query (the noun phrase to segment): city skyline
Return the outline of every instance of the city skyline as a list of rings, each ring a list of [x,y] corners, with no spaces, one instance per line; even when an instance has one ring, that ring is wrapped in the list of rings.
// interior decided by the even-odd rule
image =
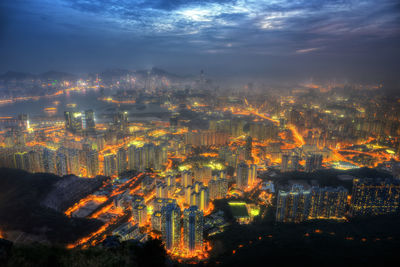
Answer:
[[[400,105],[400,2],[395,0],[101,0],[2,0],[0,4],[0,266],[60,266],[64,267],[133,266],[321,266],[383,266],[400,260]]]

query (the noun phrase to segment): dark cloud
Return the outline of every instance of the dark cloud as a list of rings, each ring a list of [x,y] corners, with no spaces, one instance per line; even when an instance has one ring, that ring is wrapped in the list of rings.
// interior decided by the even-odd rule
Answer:
[[[144,1],[143,6],[146,7],[150,7],[155,9],[172,10],[178,9],[186,6],[195,5],[203,5],[209,3],[226,4],[228,3],[233,5],[238,1],[234,0],[151,0],[149,1]]]
[[[19,70],[40,71],[54,68],[71,71],[94,71],[110,67],[122,67],[137,68],[159,65],[181,71],[208,69],[216,75],[241,73],[242,75],[272,73],[277,77],[323,76],[336,75],[359,77],[366,76],[380,79],[387,74],[392,76],[399,64],[400,30],[400,3],[396,0],[333,0],[329,1],[317,0],[174,0],[119,0],[3,0],[0,4],[0,46],[0,71],[11,69]]]

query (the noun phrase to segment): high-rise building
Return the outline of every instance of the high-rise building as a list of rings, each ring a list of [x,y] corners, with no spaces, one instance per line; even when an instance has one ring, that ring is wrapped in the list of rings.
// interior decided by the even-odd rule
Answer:
[[[156,198],[167,198],[168,196],[168,188],[166,184],[164,183],[157,183],[156,186]]]
[[[68,166],[67,162],[66,149],[64,148],[60,148],[57,150],[56,157],[56,171],[57,175],[62,176],[67,175],[68,173]]]
[[[203,185],[203,183],[201,182],[196,181],[193,185],[193,188],[194,192],[199,193],[200,189]]]
[[[244,127],[246,123],[246,121],[242,119],[238,118],[234,118],[233,120],[228,120],[227,122],[229,125],[230,132],[233,137],[237,137],[243,135],[244,133]]]
[[[28,152],[18,152],[14,154],[14,165],[16,169],[22,169],[20,170],[30,171],[29,157]]]
[[[175,204],[168,204],[167,206],[163,207],[161,211],[162,215],[162,227],[161,225],[162,233],[162,238],[164,243],[167,250],[173,250],[179,248],[180,243],[181,231],[181,226],[180,222],[181,218],[181,212],[179,206]]]
[[[208,186],[209,190],[210,198],[211,200],[225,198],[227,194],[228,188],[228,180],[218,175],[214,175],[212,180],[210,181]]]
[[[249,126],[249,135],[253,138],[260,140],[270,139],[274,138],[277,134],[279,129],[278,128],[274,123],[270,122],[251,122]]]
[[[147,143],[143,146],[142,163],[140,170],[144,170],[148,168],[152,168],[154,167],[155,153],[155,145],[152,143]]]
[[[299,186],[296,187],[294,186],[291,191],[279,191],[277,199],[276,220],[278,222],[294,222],[296,223],[301,222],[307,219],[309,214],[310,200],[310,194],[311,194],[309,190],[305,190]]]
[[[29,117],[27,114],[19,114],[18,117],[18,127],[22,130],[28,130],[30,128],[30,124]]]
[[[39,172],[43,172],[42,157],[40,152],[32,150],[33,151],[28,152],[29,164],[30,172],[34,173]]]
[[[77,149],[68,149],[67,153],[68,155],[67,161],[68,167],[68,173],[70,174],[79,175],[80,173],[79,153]]]
[[[128,112],[122,112],[120,111],[115,114],[114,115],[114,124],[115,128],[121,131],[125,131],[127,129],[128,125]]]
[[[168,187],[172,187],[176,185],[176,177],[173,175],[169,175],[165,177],[165,182]]]
[[[137,156],[137,147],[134,145],[130,145],[127,150],[128,162],[128,170],[135,170],[137,167],[137,162],[140,161],[140,156],[138,159]]]
[[[95,130],[95,124],[94,111],[92,110],[86,110],[82,115],[82,129],[89,132],[94,132]]]
[[[309,215],[309,219],[343,219],[345,215],[346,209],[347,200],[348,192],[344,187],[336,187],[338,188],[326,187],[322,188],[318,187],[313,187],[311,190],[310,208]]]
[[[117,169],[118,175],[119,175],[127,170],[127,159],[126,150],[124,148],[120,148],[117,152]]]
[[[137,147],[133,145],[130,145],[128,148],[128,169],[131,170],[143,171],[146,167],[145,168],[147,160],[145,156],[146,155],[144,150],[143,147]]]
[[[227,175],[225,171],[218,171],[217,176],[218,174],[219,178],[223,179],[227,179],[226,175]]]
[[[77,133],[81,132],[83,128],[82,125],[82,113],[80,112],[74,112],[66,111],[65,113],[64,111],[65,122],[65,126],[67,130],[73,132],[73,133]]]
[[[216,178],[218,177],[213,176],[213,179],[210,181],[208,186],[210,194],[210,199],[213,200],[218,198],[219,188],[219,179]]]
[[[64,112],[65,126],[66,130],[68,130],[72,131],[72,127],[73,123],[72,118],[72,112],[68,111],[66,111]]]
[[[154,211],[151,217],[151,221],[152,229],[161,232],[162,230],[162,226],[161,228],[162,222],[162,215],[161,211]]]
[[[350,214],[354,216],[370,216],[394,213],[399,210],[400,200],[400,180],[396,179],[374,179],[370,178],[358,179],[353,179],[353,188],[350,209]]]
[[[182,186],[186,188],[187,187],[192,185],[192,179],[193,181],[192,173],[189,171],[183,171],[181,175],[181,180]]]
[[[161,211],[163,207],[164,207],[170,204],[177,204],[176,199],[168,198],[155,198],[153,201],[153,210],[156,211]]]
[[[48,148],[44,148],[43,151],[43,161],[44,171],[47,173],[56,173],[56,167],[55,163],[56,159],[56,150]]]
[[[251,136],[247,136],[246,138],[245,151],[245,160],[251,160],[252,158],[252,138]]]
[[[163,166],[167,161],[167,146],[163,145],[156,146],[152,143],[148,143],[141,147],[137,147],[133,145],[128,147],[128,170],[138,170],[143,171],[147,168],[152,168],[156,170],[162,170]]]
[[[132,211],[133,215],[134,222],[137,223],[138,223],[139,226],[144,226],[147,222],[147,209],[146,205],[142,204],[140,204],[135,206],[134,206]]]
[[[248,165],[242,162],[242,163],[239,164],[237,169],[236,182],[237,187],[243,190],[247,188],[248,184],[249,172]]]
[[[198,192],[200,199],[200,203],[198,207],[199,209],[203,211],[207,211],[209,206],[210,199],[209,196],[209,192],[208,187],[204,186],[203,185],[200,189],[199,194]]]
[[[281,161],[281,172],[286,172],[288,171],[289,163],[289,155],[285,154],[282,154]]]
[[[191,201],[191,196],[194,191],[194,187],[190,186],[188,186],[184,188],[184,192],[185,196],[184,195],[185,200],[185,204],[190,205]]]
[[[133,195],[132,202],[132,209],[139,205],[144,205],[145,203],[144,198],[141,196],[137,195]]]
[[[90,150],[86,152],[86,162],[87,176],[90,177],[94,177],[98,175],[99,165],[98,152],[94,150]]]
[[[248,175],[248,183],[251,187],[252,186],[255,184],[257,176],[257,165],[253,164],[249,166]]]
[[[104,175],[110,177],[116,174],[117,172],[117,165],[116,156],[113,154],[107,154],[105,155],[104,156]]]
[[[153,161],[153,165],[152,167],[156,170],[160,170],[164,167],[163,166],[167,161],[168,160],[167,153],[168,148],[167,145],[163,144],[162,144],[155,147],[155,153]]]
[[[322,155],[320,154],[312,154],[308,156],[307,155],[306,162],[305,171],[308,172],[312,172],[316,170],[321,169],[322,163]]]
[[[203,212],[195,206],[191,206],[190,208],[184,210],[183,215],[183,233],[184,247],[188,252],[192,253],[196,251],[202,251],[203,247]]]
[[[193,168],[193,172],[194,180],[200,182],[201,182],[205,185],[208,185],[208,182],[211,180],[212,176],[212,170],[211,168],[207,166],[202,166],[204,167],[199,167]]]
[[[226,145],[229,139],[229,135],[226,133],[207,130],[202,130],[204,131],[194,132],[189,132],[185,134],[185,144],[197,147],[205,146],[220,145]]]
[[[200,193],[195,191],[192,191],[190,197],[190,202],[189,206],[195,206],[200,207],[201,203],[200,205],[201,198],[200,197]]]
[[[291,160],[291,166],[290,170],[293,171],[298,171],[300,167],[300,157],[296,154],[294,155],[292,155]]]
[[[299,161],[300,161],[300,157],[299,156],[295,154],[293,155],[284,154],[282,155],[281,168],[281,172],[285,172],[298,171],[300,166]]]

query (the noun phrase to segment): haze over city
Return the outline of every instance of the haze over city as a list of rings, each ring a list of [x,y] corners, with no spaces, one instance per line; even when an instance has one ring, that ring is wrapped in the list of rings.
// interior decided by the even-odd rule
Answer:
[[[1,0],[0,5],[0,266],[63,266],[67,267],[134,266],[383,266],[400,261],[400,102],[400,2],[393,0],[294,0]]]

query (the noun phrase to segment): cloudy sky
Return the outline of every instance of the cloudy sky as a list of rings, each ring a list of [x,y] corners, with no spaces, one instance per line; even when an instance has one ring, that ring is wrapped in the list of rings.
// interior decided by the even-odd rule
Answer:
[[[381,79],[397,77],[400,67],[400,1],[395,0],[222,0],[8,0],[0,0],[0,72],[11,70],[39,73],[51,69],[78,73],[103,70],[109,68],[149,68],[155,66],[182,73],[197,73],[201,68],[212,75],[257,75],[283,78],[302,77],[313,77],[363,79]]]

